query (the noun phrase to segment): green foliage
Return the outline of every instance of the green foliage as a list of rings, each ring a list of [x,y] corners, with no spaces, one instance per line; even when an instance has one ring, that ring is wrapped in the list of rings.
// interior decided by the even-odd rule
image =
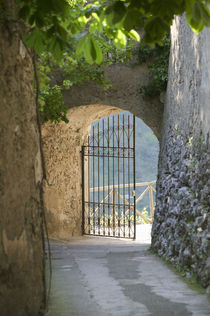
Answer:
[[[199,33],[204,27],[205,26],[210,27],[210,12],[208,8],[205,4],[205,1],[202,1],[201,1],[190,0],[186,1],[186,10],[187,14],[186,15],[186,19],[189,25],[190,25],[194,32]],[[206,1],[209,5],[210,1]]]
[[[191,28],[196,32],[200,32],[204,26],[210,27],[210,12],[207,6],[210,2],[209,0],[173,0],[169,1],[163,0],[145,0],[141,1],[131,0],[118,0],[109,2],[105,0],[92,1],[78,0],[17,0],[20,9],[19,14],[20,18],[28,25],[28,31],[24,38],[25,42],[29,48],[33,48],[36,53],[42,58],[43,54],[51,54],[49,67],[51,68],[51,60],[60,64],[65,60],[65,67],[68,62],[68,57],[73,58],[71,67],[67,66],[67,73],[72,75],[72,78],[65,78],[62,86],[70,88],[73,83],[80,77],[80,81],[95,78],[100,82],[104,82],[103,73],[95,66],[92,68],[88,66],[86,71],[82,71],[82,76],[75,74],[81,64],[83,70],[87,64],[94,65],[100,65],[103,63],[110,63],[110,58],[107,59],[107,54],[110,57],[110,45],[112,53],[111,58],[120,56],[119,50],[123,49],[125,54],[119,59],[124,60],[129,50],[129,37],[140,42],[140,37],[136,29],[144,28],[145,33],[143,42],[154,46],[155,43],[161,45],[162,40],[168,32],[173,20],[174,15],[180,15],[185,12],[187,21]],[[160,62],[150,66],[150,71],[153,76],[153,80],[152,87],[145,88],[145,94],[151,95],[158,92],[163,88],[166,81],[165,62],[164,57]],[[56,113],[62,113],[60,117],[65,117],[64,105],[62,103],[62,99],[59,95],[58,88],[53,88],[48,81],[48,89],[44,88],[41,92],[40,106],[43,112],[50,107],[49,102],[53,104],[52,97],[54,94],[59,105],[59,110],[55,108],[55,103],[53,106]],[[46,113],[45,118],[55,119],[57,121],[56,115],[50,115]],[[51,102],[48,96],[51,95]],[[157,66],[159,70],[156,71]]]
[[[97,65],[88,63],[83,57],[79,58],[76,51],[77,43],[79,39],[71,38],[71,49],[67,49],[62,55],[62,58],[59,62],[55,56],[49,52],[44,52],[40,54],[39,61],[39,65],[40,95],[39,100],[41,113],[45,120],[49,119],[51,121],[55,118],[56,123],[58,118],[58,117],[49,114],[50,107],[49,103],[50,99],[53,102],[52,98],[56,90],[56,100],[62,110],[60,113],[63,113],[61,120],[67,121],[65,114],[67,109],[63,103],[61,91],[64,89],[70,89],[74,84],[81,83],[88,83],[92,81],[96,82],[104,87],[105,90],[111,86],[111,82],[105,79],[104,70]],[[132,50],[134,41],[131,38],[128,42],[126,49],[120,51],[113,46],[111,42],[105,40],[105,36],[104,37],[102,49],[103,53],[106,57],[103,61],[103,65],[108,65],[117,62],[119,63],[128,61],[132,55]],[[56,89],[53,89],[52,81],[56,81]],[[58,99],[58,84],[60,87],[60,96]],[[57,82],[56,74],[60,76],[59,82]],[[52,110],[53,111],[55,110],[55,104]],[[46,109],[48,113],[44,113]],[[48,103],[48,106],[44,105]]]
[[[151,220],[152,222],[152,219],[149,215],[149,213],[147,209],[147,207],[144,207],[142,211],[141,212],[143,216],[147,219]],[[141,217],[137,214],[136,223],[139,224],[147,224],[147,222]]]
[[[78,1],[62,0],[47,0],[43,1],[39,0],[19,0],[20,6],[19,16],[30,26],[30,30],[25,39],[29,47],[33,47],[38,54],[45,50],[52,52],[58,59],[62,57],[62,53],[68,45],[68,35],[73,35],[83,32],[80,42],[78,44],[78,54],[84,56],[87,62],[101,64],[103,57],[101,47],[99,43],[100,36],[104,31],[106,36],[112,40],[117,49],[125,48],[127,41],[127,37],[133,37],[140,41],[139,34],[133,29],[143,27],[145,31],[144,42],[151,44],[155,43],[160,44],[165,35],[168,33],[174,17],[174,15],[180,15],[185,12],[187,21],[194,31],[199,32],[206,26],[210,27],[210,12],[207,6],[208,1],[200,0],[173,0],[169,1],[163,0],[146,0],[142,1],[126,0],[118,0],[110,3],[104,0],[87,2],[82,0]]]
[[[168,68],[170,49],[170,38],[168,34],[163,40],[162,46],[157,45],[153,48],[146,46],[141,45],[139,52],[139,62],[141,63],[146,62],[149,70],[150,78],[149,83],[145,86],[141,86],[140,91],[145,97],[153,97],[159,95],[162,91],[166,90],[168,78]]]
[[[61,87],[55,85],[47,91],[41,91],[40,96],[39,109],[40,111],[43,115],[44,121],[56,122],[60,122],[61,120],[67,123],[68,123],[68,119],[66,117],[67,109],[62,99]]]
[[[77,1],[55,0],[44,0],[46,1],[34,0],[30,1],[24,0],[19,0],[20,6],[19,16],[28,24],[30,28],[24,39],[29,48],[33,48],[39,56],[43,52],[47,51],[52,53],[57,60],[62,60],[62,54],[68,46],[70,48],[69,39],[69,35],[75,34],[81,32],[84,27],[84,25],[78,17],[81,12],[81,9],[85,2],[84,0]]]

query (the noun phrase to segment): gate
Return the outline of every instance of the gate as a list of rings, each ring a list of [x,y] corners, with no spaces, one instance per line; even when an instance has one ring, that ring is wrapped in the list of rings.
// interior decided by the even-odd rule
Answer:
[[[135,186],[135,116],[127,114],[119,114],[116,116],[108,117],[100,121],[92,127],[90,136],[86,145],[82,147],[82,165],[83,169],[82,176],[82,189],[83,215],[82,222],[83,234],[101,236],[112,237],[129,238],[136,239],[136,219]]]

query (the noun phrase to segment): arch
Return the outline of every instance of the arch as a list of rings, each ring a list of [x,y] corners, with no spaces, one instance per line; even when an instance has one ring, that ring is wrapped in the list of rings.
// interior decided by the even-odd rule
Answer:
[[[69,90],[63,91],[63,96],[66,106],[71,109],[72,108],[83,105],[91,105],[95,104],[100,105],[105,105],[109,107],[115,107],[129,111],[144,121],[152,130],[158,139],[160,141],[161,133],[161,129],[163,114],[163,105],[158,97],[147,99],[140,94],[140,87],[148,84],[149,76],[148,69],[146,64],[139,65],[134,63],[135,61],[129,64],[115,64],[104,68],[105,78],[112,83],[112,87],[105,91],[103,87],[95,82],[76,85]]]
[[[122,111],[121,108],[108,105],[94,104],[89,104],[70,108],[67,114],[70,123],[51,124],[49,123],[43,125],[42,130],[43,147],[46,167],[47,179],[44,184],[44,195],[49,231],[50,236],[55,238],[68,239],[71,237],[81,235],[82,217],[82,172],[81,149],[90,133],[91,124],[96,121],[102,118]]]

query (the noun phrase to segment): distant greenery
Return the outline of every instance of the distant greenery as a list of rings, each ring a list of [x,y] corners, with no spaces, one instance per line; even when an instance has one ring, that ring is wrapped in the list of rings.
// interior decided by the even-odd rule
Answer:
[[[147,219],[151,220],[152,222],[152,217],[149,216],[149,211],[148,213],[147,207],[143,207],[143,209],[141,211],[142,215]],[[147,223],[144,219],[137,214],[136,219],[136,223],[139,224],[143,224]]]
[[[168,69],[170,49],[170,35],[167,35],[163,40],[162,46],[158,45],[154,47],[140,45],[139,56],[139,64],[146,62],[149,70],[150,78],[149,83],[145,86],[140,86],[140,93],[147,97],[153,97],[159,95],[162,91],[166,90],[168,79]]]
[[[55,85],[46,90],[42,90],[40,94],[39,103],[39,109],[43,117],[44,121],[58,122],[61,121],[68,123],[68,120],[66,116],[67,112],[67,109],[61,96],[62,96],[61,87],[57,85]]]
[[[136,127],[135,131],[136,137],[136,182],[141,182],[152,181],[156,179],[157,173],[157,167],[159,148],[159,143],[156,137],[153,133],[151,129],[140,119],[136,117]],[[125,115],[125,124],[127,124],[126,118],[129,113],[131,116],[131,112],[123,111],[119,113],[120,117],[121,117],[120,122],[121,122],[123,114]],[[92,129],[95,125],[95,133],[98,130],[97,125],[104,119],[102,119],[92,124]],[[122,180],[123,170],[122,165],[122,161],[120,161],[120,169],[119,167],[120,175],[121,182]],[[117,159],[114,160],[115,164],[114,166],[116,174],[118,169],[117,164]],[[110,158],[110,169],[112,170],[113,166],[113,162]],[[104,118],[105,130],[107,125],[107,117]],[[128,172],[127,167],[128,169],[127,163],[125,163],[125,167],[126,175]],[[102,168],[102,164],[100,164],[100,172],[102,175],[103,171]],[[116,115],[110,116],[111,117],[110,121],[112,122],[112,117],[114,116],[115,118],[119,115],[117,113]],[[110,174],[110,183],[112,183],[112,171]],[[95,163],[95,167],[97,170],[97,160]],[[107,179],[105,179],[105,185],[107,185]],[[96,184],[98,180],[96,178],[95,182]],[[117,120],[115,119],[115,124]],[[117,179],[117,176],[114,178]],[[99,179],[102,181],[102,178]]]

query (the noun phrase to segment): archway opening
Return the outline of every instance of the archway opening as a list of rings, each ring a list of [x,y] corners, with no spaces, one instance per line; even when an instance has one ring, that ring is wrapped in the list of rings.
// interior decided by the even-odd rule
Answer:
[[[150,129],[139,119],[135,117],[128,111],[124,111],[101,119],[96,122],[92,123],[90,135],[82,151],[83,171],[83,233],[87,235],[138,239],[138,240],[150,242],[151,238],[151,229],[154,216],[156,186],[157,166],[159,147],[158,141]]]

